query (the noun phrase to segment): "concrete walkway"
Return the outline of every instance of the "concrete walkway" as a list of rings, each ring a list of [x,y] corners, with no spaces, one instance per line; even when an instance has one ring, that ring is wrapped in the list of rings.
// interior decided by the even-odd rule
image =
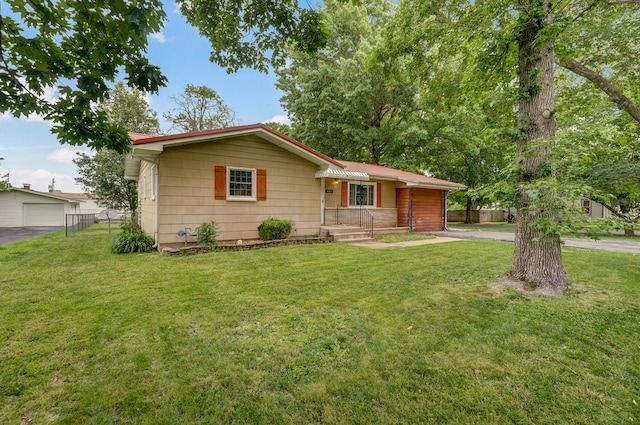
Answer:
[[[352,245],[370,248],[373,249],[387,249],[407,247],[424,245],[441,243],[448,242],[460,241],[460,238],[447,237],[441,236],[437,236],[436,238],[430,239],[417,240],[400,242],[392,243],[385,243],[376,241],[372,241],[350,244]]]

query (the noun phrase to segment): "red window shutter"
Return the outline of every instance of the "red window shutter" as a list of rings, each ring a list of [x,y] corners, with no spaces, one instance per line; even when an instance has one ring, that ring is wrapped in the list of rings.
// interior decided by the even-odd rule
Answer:
[[[379,182],[377,182],[376,187],[376,206],[377,208],[381,208],[382,204],[382,184]]]
[[[214,199],[219,200],[226,200],[226,181],[227,171],[225,166],[215,166],[214,187]]]
[[[342,182],[341,193],[341,206],[345,207],[348,206],[348,182],[344,181]]]
[[[263,201],[267,200],[267,181],[266,170],[262,169],[257,169],[256,173],[257,185],[257,201]]]

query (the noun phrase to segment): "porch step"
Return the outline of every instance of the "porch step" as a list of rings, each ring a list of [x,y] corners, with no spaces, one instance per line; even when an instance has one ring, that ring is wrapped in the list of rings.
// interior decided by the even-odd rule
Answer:
[[[374,228],[373,231],[374,235],[393,234],[402,234],[411,232],[409,227],[389,227],[387,228]]]
[[[338,225],[339,226],[322,226],[321,232],[323,236],[332,236],[335,242],[350,243],[356,243],[372,241],[375,240],[370,237],[370,233],[366,231],[362,227]]]

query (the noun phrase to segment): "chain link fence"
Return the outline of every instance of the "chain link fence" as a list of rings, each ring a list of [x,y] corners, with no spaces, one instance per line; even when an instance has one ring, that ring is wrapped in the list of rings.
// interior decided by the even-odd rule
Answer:
[[[85,229],[89,227],[95,223],[95,214],[65,214],[65,233],[67,237],[72,234],[80,231]]]

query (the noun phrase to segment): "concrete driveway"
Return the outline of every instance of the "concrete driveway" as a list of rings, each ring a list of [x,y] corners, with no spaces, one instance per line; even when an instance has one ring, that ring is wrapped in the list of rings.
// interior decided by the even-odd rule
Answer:
[[[10,228],[0,229],[0,246],[13,242],[23,240],[65,229],[61,226],[59,227],[24,227]]]
[[[640,254],[640,242],[621,240],[609,240],[601,239],[596,241],[586,238],[562,238],[565,247],[569,247],[587,249],[602,250]],[[439,232],[429,232],[429,234],[433,234],[437,236],[462,239],[483,240],[498,240],[502,241],[513,242],[515,237],[515,233],[503,232],[458,231],[454,230]]]

